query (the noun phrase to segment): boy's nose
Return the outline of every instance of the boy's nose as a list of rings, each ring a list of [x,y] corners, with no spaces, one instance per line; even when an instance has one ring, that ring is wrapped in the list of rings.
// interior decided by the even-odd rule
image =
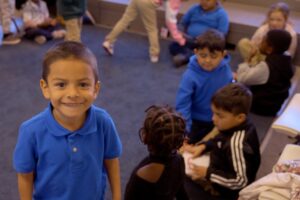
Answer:
[[[78,97],[79,96],[78,91],[76,87],[70,87],[68,90],[68,94],[67,92],[68,97]]]

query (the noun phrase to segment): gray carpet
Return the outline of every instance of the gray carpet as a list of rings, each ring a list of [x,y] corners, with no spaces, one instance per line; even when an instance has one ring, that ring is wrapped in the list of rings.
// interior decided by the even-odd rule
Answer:
[[[148,47],[147,38],[143,36],[127,33],[122,34],[115,47],[115,53],[114,57],[107,56],[101,47],[103,39],[108,30],[100,27],[84,26],[83,41],[95,54],[99,61],[99,67],[102,86],[99,98],[96,100],[95,104],[106,109],[112,116],[118,129],[123,145],[123,153],[120,159],[121,163],[121,172],[122,190],[124,191],[126,183],[133,168],[146,154],[146,148],[141,143],[137,134],[144,117],[144,110],[149,106],[153,104],[165,104],[174,105],[177,88],[183,72],[185,68],[175,69],[172,65],[170,56],[168,53],[168,41],[161,41],[161,52],[160,62],[157,64],[150,63],[148,56]],[[0,192],[0,200],[17,200],[18,196],[16,174],[12,166],[12,156],[18,133],[18,128],[21,122],[36,114],[44,109],[48,102],[43,99],[39,86],[39,82],[41,71],[41,63],[42,57],[48,48],[54,44],[53,41],[41,46],[29,41],[23,40],[21,44],[14,46],[0,46],[0,78],[1,82],[0,87],[1,94],[0,103],[1,107],[0,112],[2,118],[0,122],[0,179],[1,183]],[[273,119],[251,115],[251,117],[257,126],[260,138],[261,140]],[[231,52],[233,56],[232,65],[234,69],[239,60],[237,56],[236,52]],[[197,199],[197,193],[191,194],[191,199]],[[106,199],[111,199],[109,194]]]

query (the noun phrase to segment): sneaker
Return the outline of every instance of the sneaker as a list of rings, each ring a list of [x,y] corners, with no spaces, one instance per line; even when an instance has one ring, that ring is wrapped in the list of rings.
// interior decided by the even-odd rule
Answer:
[[[173,56],[173,62],[176,68],[177,66],[177,68],[183,66],[188,63],[189,59],[186,55],[182,54],[178,54],[175,56]]]
[[[10,34],[4,34],[3,40],[2,43],[4,45],[13,45],[17,44],[21,42],[21,39],[13,34],[9,33]]]
[[[57,30],[52,32],[52,37],[55,39],[60,39],[65,37],[66,33],[66,31],[62,29],[63,30]]]
[[[45,36],[38,36],[34,38],[34,41],[39,44],[44,44],[47,40]]]
[[[150,55],[150,61],[153,63],[157,63],[159,61],[159,57],[156,55]]]
[[[111,56],[114,54],[113,43],[112,45],[109,41],[105,40],[107,41],[104,41],[102,45],[105,51]]]

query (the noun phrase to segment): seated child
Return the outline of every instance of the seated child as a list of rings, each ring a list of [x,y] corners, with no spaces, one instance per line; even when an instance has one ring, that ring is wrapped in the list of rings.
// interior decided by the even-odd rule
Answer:
[[[275,116],[278,111],[280,110],[281,106],[289,94],[289,89],[291,84],[290,80],[293,75],[291,56],[285,54],[285,51],[289,48],[291,41],[291,35],[287,31],[279,29],[273,29],[268,32],[264,38],[260,46],[260,52],[266,55],[265,61],[261,61],[256,65],[252,67],[246,62],[239,64],[237,72],[237,81],[245,84],[249,86],[253,94],[253,101],[251,111],[257,114],[268,116]]]
[[[47,41],[49,40],[62,38],[65,36],[66,32],[59,25],[56,20],[49,17],[49,12],[47,6],[47,4],[42,0],[26,0],[28,1],[24,4],[22,12],[23,12],[23,18],[25,25],[25,37],[31,40],[33,40],[39,44],[43,44]]]
[[[220,133],[214,138],[208,141],[190,147],[189,150],[194,157],[205,153],[209,152],[209,163],[208,167],[191,164],[188,166],[192,172],[190,176],[195,181],[201,180],[202,189],[204,199],[212,199],[213,196],[217,196],[213,199],[225,199],[236,200],[240,190],[255,180],[255,177],[260,164],[260,146],[255,126],[250,121],[247,116],[249,112],[251,104],[251,92],[247,87],[240,83],[233,83],[223,87],[216,92],[212,98],[211,105],[213,112],[213,120],[214,124]]]
[[[259,47],[264,37],[269,30],[276,29],[280,29],[288,31],[292,35],[292,40],[287,51],[293,58],[296,52],[297,44],[297,34],[289,21],[289,15],[290,11],[289,6],[283,2],[279,2],[272,5],[271,6],[267,14],[267,18],[264,23],[260,26],[254,34],[251,40],[244,38],[238,42],[238,47],[240,52],[243,58],[252,65],[255,65],[266,58],[259,52]]]
[[[229,64],[230,59],[225,50],[225,39],[223,34],[213,29],[207,31],[197,38],[197,46],[194,50],[195,55],[191,57],[188,67],[184,74],[180,83],[176,99],[176,110],[182,114],[187,124],[188,136],[190,140],[189,143],[195,143],[201,140],[207,133],[211,131],[213,127],[212,118],[212,112],[210,106],[210,101],[212,96],[218,89],[231,82],[232,82],[232,73]]]
[[[125,200],[152,200],[159,199],[163,200],[172,199],[184,200],[188,198],[185,192],[184,185],[184,179],[185,175],[183,158],[177,153],[178,148],[182,145],[185,133],[185,124],[184,119],[169,106],[151,106],[146,111],[147,115],[144,124],[139,133],[141,141],[148,147],[149,155],[141,161],[137,167],[132,172],[129,182],[127,183],[125,195]]]
[[[19,137],[15,148],[13,161],[15,169],[18,173],[18,185],[21,199],[64,199],[69,200],[98,199],[103,200],[106,186],[106,178],[108,174],[113,198],[121,199],[119,157],[121,153],[121,145],[116,128],[109,114],[104,110],[93,105],[92,104],[98,95],[100,88],[97,61],[92,52],[82,44],[75,42],[63,42],[50,49],[44,57],[43,64],[42,77],[40,84],[44,97],[50,101],[48,107],[42,112],[22,124],[19,131]]]
[[[192,56],[196,41],[196,37],[201,35],[209,29],[215,29],[221,32],[225,35],[228,33],[229,27],[229,21],[228,16],[221,4],[218,0],[200,0],[200,4],[195,5],[190,8],[181,19],[179,26],[185,34],[186,40],[181,44],[177,42],[172,43],[169,48],[170,52],[173,57],[173,59],[175,66],[179,67],[188,63],[190,56]]]

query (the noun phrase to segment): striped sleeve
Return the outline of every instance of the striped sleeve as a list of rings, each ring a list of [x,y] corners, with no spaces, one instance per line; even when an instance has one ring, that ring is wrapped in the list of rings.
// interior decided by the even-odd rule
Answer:
[[[240,130],[242,131],[236,131],[231,138],[230,143],[230,147],[232,160],[232,164],[235,172],[235,176],[230,176],[230,178],[226,177],[220,175],[215,173],[211,173],[210,177],[210,181],[211,181],[220,185],[227,188],[234,190],[240,189],[246,186],[248,182],[247,178],[246,169],[246,162],[243,151],[243,142],[245,138],[245,130]],[[222,173],[225,174],[227,173]]]

